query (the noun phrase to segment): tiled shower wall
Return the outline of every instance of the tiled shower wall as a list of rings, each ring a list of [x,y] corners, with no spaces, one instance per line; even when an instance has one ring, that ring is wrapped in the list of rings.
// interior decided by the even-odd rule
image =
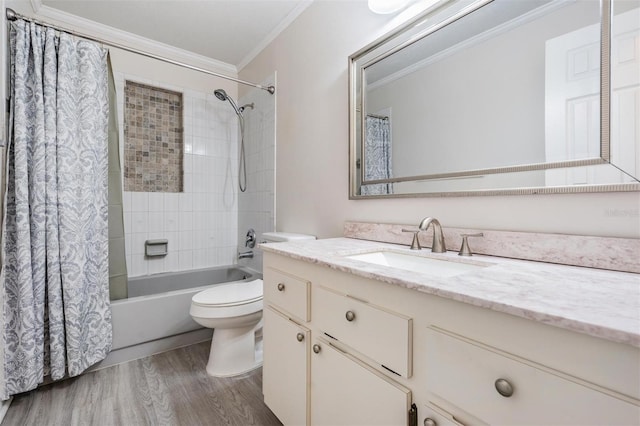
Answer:
[[[244,113],[245,121],[245,149],[247,160],[247,191],[239,194],[239,218],[238,237],[239,251],[250,250],[244,246],[247,229],[252,228],[256,231],[257,239],[261,242],[261,235],[265,232],[272,232],[275,228],[275,142],[276,96],[259,89],[253,89],[240,99],[240,105],[254,102],[254,109],[246,108]],[[262,251],[256,247],[253,251],[254,259],[240,259],[239,263],[258,271],[262,271]],[[265,86],[275,83],[275,75],[261,83]]]
[[[218,101],[212,93],[203,93],[116,72],[115,78],[118,96],[120,137],[124,142],[124,84],[126,80],[183,93],[184,157],[184,187],[182,193],[144,192],[124,192],[123,201],[125,226],[126,254],[129,276],[134,276],[231,264],[236,263],[238,226],[237,170],[238,164],[237,119],[229,103]],[[149,239],[168,239],[168,256],[156,258],[144,258],[145,242]]]

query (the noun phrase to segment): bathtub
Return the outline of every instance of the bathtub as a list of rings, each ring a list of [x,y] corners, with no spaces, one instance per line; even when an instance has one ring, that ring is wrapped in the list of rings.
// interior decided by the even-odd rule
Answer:
[[[218,284],[247,281],[262,278],[261,274],[240,266],[225,266],[219,267],[171,273],[167,273],[129,278],[128,283],[128,299],[111,301],[113,332],[112,352],[98,367],[102,367],[139,358],[212,338],[211,330],[203,328],[190,317],[189,310],[192,296],[198,292]]]

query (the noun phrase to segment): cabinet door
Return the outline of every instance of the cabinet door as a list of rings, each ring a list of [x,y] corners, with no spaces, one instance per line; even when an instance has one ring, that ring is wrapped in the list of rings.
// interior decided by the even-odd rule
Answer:
[[[315,426],[362,425],[370,426],[381,425],[397,425],[406,426],[411,402],[411,391],[362,363],[352,356],[337,349],[325,341],[318,339],[313,346],[311,381],[311,424]]]
[[[269,306],[264,311],[263,343],[264,347],[263,376],[263,391],[265,403],[281,421],[285,425],[308,425],[308,391],[307,384],[309,377],[309,350],[310,334],[309,330],[295,323]]]

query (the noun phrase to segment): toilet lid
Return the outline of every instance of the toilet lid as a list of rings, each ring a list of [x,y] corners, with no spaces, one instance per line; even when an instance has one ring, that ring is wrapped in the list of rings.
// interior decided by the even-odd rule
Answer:
[[[236,306],[255,302],[262,299],[263,295],[263,282],[260,278],[249,282],[237,282],[226,284],[217,285],[209,289],[200,292],[194,295],[192,299],[192,303],[202,306]]]

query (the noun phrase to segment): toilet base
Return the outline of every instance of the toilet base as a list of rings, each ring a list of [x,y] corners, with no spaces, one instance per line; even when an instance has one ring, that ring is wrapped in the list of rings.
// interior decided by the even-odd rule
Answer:
[[[262,364],[262,353],[261,348],[256,349],[256,325],[251,326],[225,329],[225,328],[214,329],[209,358],[206,368],[207,374],[214,377],[228,377],[243,374],[260,367]]]

